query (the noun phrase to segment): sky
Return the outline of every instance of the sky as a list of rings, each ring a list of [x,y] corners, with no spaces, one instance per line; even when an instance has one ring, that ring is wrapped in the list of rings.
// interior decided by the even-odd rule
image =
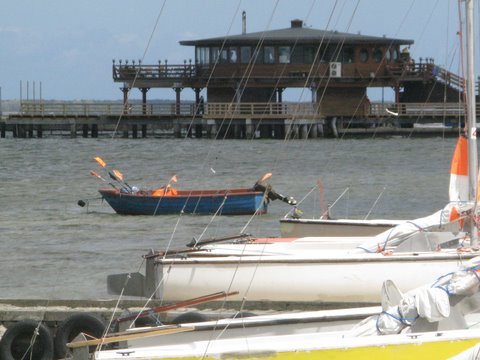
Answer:
[[[112,82],[112,60],[142,60],[142,64],[155,64],[168,58],[168,64],[181,64],[194,58],[194,47],[180,46],[179,41],[240,34],[242,29],[242,10],[247,13],[247,32],[270,30],[290,27],[290,20],[301,19],[311,28],[415,40],[410,52],[413,58],[434,58],[436,63],[458,74],[458,0],[210,0],[196,1],[192,0],[81,0],[1,0],[0,23],[0,86],[2,99],[37,98],[60,100],[122,100],[121,84]],[[169,89],[150,89],[148,99],[174,99],[174,91]],[[193,99],[194,92],[186,88],[182,93],[182,98]],[[142,98],[139,90],[132,90],[130,98]]]

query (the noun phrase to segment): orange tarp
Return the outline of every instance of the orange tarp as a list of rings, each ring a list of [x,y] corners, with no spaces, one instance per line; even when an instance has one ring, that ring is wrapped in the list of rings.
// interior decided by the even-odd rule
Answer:
[[[152,191],[152,196],[176,196],[178,193],[176,189],[168,185],[166,191],[164,187],[163,187],[156,189]]]

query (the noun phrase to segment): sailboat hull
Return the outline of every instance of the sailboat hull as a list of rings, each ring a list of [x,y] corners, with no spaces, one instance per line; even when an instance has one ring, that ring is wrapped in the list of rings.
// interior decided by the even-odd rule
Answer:
[[[218,291],[238,291],[239,295],[228,297],[226,301],[238,301],[244,299],[251,301],[288,302],[377,303],[381,300],[379,290],[386,279],[394,281],[402,291],[408,291],[457,268],[463,262],[473,257],[474,253],[460,256],[455,253],[423,253],[387,256],[380,254],[366,254],[329,256],[328,252],[322,256],[294,255],[245,256],[241,257],[234,256],[214,258],[205,257],[178,259],[163,259],[155,261],[154,274],[147,273],[146,283],[152,284],[156,290],[155,296],[166,301],[179,301]]]
[[[370,360],[379,359],[447,359],[473,346],[480,341],[480,332],[476,330],[452,330],[452,331],[361,337],[344,337],[344,332],[299,334],[295,335],[251,337],[241,337],[233,339],[201,341],[167,346],[156,346],[104,351],[95,354],[95,359],[104,360],[124,359],[127,352],[129,359],[227,359],[267,359],[284,360],[293,359],[297,360],[318,359],[366,359]]]
[[[343,237],[356,236],[375,236],[400,224],[403,221],[393,220],[364,220],[342,219],[284,219],[280,219],[280,229],[282,237],[288,237],[327,236]]]

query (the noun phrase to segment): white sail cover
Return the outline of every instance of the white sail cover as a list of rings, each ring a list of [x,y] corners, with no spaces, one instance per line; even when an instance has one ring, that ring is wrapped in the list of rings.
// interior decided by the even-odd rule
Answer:
[[[479,291],[480,283],[478,280],[478,273],[480,266],[480,257],[475,257],[454,273],[443,276],[440,281],[436,281],[426,286],[409,291],[402,297],[398,304],[389,308],[378,315],[371,316],[358,324],[352,329],[351,336],[364,336],[396,334],[410,330],[410,326],[420,319],[430,322],[437,322],[449,317],[451,308],[449,298],[454,295],[467,297],[475,294]]]

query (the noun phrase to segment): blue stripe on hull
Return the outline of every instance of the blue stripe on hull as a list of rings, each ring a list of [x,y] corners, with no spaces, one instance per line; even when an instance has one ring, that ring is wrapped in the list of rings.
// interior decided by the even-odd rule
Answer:
[[[112,196],[108,194],[102,194],[104,198],[115,211],[120,214],[141,215],[151,215],[178,214],[183,210],[184,213],[197,214],[214,214],[221,206],[224,201],[222,209],[218,213],[222,215],[240,215],[253,214],[258,209],[259,213],[267,213],[267,205],[263,203],[263,194],[250,194],[229,196],[225,200],[223,196],[191,197],[155,197],[133,196]]]

